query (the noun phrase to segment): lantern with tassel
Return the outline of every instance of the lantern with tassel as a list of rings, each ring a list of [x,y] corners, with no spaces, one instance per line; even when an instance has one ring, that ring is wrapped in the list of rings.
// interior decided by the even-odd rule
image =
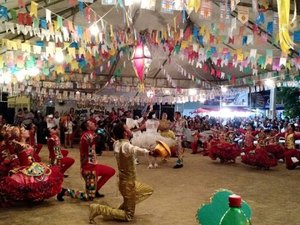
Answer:
[[[147,72],[149,68],[152,61],[152,58],[149,50],[147,46],[141,41],[136,45],[136,46],[134,50],[133,56],[131,60],[132,60],[133,65],[136,75],[138,78],[140,82],[140,90],[143,91],[144,89],[144,83],[145,75]]]

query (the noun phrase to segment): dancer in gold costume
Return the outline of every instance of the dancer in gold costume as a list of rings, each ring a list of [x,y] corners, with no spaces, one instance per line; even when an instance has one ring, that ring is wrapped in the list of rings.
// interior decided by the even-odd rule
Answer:
[[[90,223],[95,223],[94,218],[99,215],[101,215],[108,219],[113,219],[123,221],[132,221],[135,211],[136,204],[146,199],[152,195],[153,191],[152,187],[142,183],[136,181],[136,170],[134,160],[134,154],[139,153],[149,154],[149,150],[132,145],[129,141],[129,137],[131,137],[131,132],[125,124],[119,123],[114,127],[113,131],[114,135],[117,140],[114,144],[114,148],[115,156],[117,161],[119,173],[119,190],[123,197],[123,202],[118,209],[113,208],[106,205],[96,204],[91,204],[90,207],[90,216],[89,214]]]

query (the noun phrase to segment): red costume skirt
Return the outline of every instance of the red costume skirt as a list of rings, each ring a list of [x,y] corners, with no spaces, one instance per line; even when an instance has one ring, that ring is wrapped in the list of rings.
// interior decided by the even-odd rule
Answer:
[[[284,147],[278,144],[270,144],[266,146],[265,149],[267,152],[272,154],[277,160],[280,159],[284,159]]]
[[[16,169],[7,176],[0,180],[0,200],[3,205],[12,204],[19,201],[40,201],[54,196],[60,192],[63,180],[63,175],[60,171],[60,169],[58,166],[46,167],[41,163],[35,163],[36,167],[20,167]],[[33,170],[37,171],[39,168],[43,168],[43,173],[30,174]]]
[[[300,166],[300,151],[295,149],[286,149],[285,153],[284,154],[285,161],[286,165],[286,168],[290,170],[294,169],[298,166]]]
[[[271,167],[275,167],[277,164],[277,159],[271,154],[267,152],[264,148],[259,148],[261,149],[256,149],[252,151],[248,152],[241,156],[242,162],[242,163],[264,169],[268,169]]]
[[[215,160],[218,158],[219,158],[221,163],[231,162],[235,162],[236,157],[240,155],[240,150],[238,146],[234,144],[224,143],[219,143],[217,144],[212,146],[209,150],[208,156],[209,155],[211,159]]]

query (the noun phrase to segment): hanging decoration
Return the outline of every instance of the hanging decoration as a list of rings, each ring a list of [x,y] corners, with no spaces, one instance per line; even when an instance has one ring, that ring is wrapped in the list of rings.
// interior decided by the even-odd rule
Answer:
[[[281,50],[286,54],[288,54],[290,49],[293,49],[294,43],[291,38],[289,32],[289,23],[290,23],[289,19],[290,11],[290,1],[282,0],[277,0],[278,11],[279,23],[279,39]],[[294,2],[294,3],[296,7],[296,2]]]
[[[189,0],[187,5],[187,9],[190,11],[196,10],[194,11],[197,12],[198,12],[201,6],[201,0]],[[207,2],[207,0],[202,0],[203,2]]]
[[[134,50],[133,55],[131,61],[132,61],[135,72],[140,82],[140,89],[143,93],[144,89],[144,83],[145,75],[148,71],[149,68],[152,61],[152,58],[150,52],[148,48],[143,42],[142,39],[136,46]]]
[[[249,19],[249,8],[247,7],[242,6],[238,6],[238,20],[243,24],[247,23]]]
[[[157,0],[144,0],[142,1],[141,2],[141,8],[144,9],[155,11],[156,1]]]

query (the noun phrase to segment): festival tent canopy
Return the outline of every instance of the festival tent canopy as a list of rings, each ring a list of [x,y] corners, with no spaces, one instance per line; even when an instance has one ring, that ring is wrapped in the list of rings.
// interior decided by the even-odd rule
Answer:
[[[184,89],[195,88],[202,91],[207,96],[219,94],[221,85],[236,88],[261,88],[267,79],[272,79],[278,84],[296,84],[298,78],[300,38],[299,16],[293,20],[295,10],[300,13],[300,1],[287,1],[281,8],[290,7],[288,21],[295,21],[287,25],[288,33],[295,44],[289,52],[283,51],[279,41],[279,25],[277,0],[251,0],[233,1],[217,0],[187,1],[149,0],[138,1],[120,0],[42,0],[30,1],[22,0],[14,1],[10,0],[1,2],[0,14],[2,19],[1,30],[0,82],[9,90],[37,90],[45,95],[69,95],[63,91],[73,91],[71,98],[80,98],[75,91],[83,92],[89,98],[94,94],[109,95],[113,87],[119,94],[131,92],[133,96],[145,89],[166,95],[163,89],[171,89],[171,95],[184,94]],[[142,79],[136,76],[131,60],[134,48],[140,40],[149,48],[152,59],[149,69]],[[35,72],[40,75],[35,77]],[[12,89],[10,83],[14,84]]]

